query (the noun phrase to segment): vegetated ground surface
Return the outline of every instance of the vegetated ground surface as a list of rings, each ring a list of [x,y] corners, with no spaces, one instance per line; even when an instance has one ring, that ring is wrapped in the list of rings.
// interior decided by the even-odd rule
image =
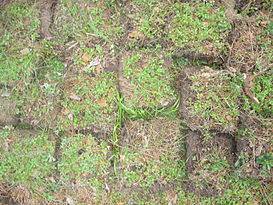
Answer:
[[[26,205],[49,204],[85,205],[92,204],[263,204],[273,204],[273,41],[272,1],[175,1],[139,0],[121,1],[107,0],[47,0],[43,1],[19,0],[10,1],[2,0],[0,11],[0,204],[16,204]]]

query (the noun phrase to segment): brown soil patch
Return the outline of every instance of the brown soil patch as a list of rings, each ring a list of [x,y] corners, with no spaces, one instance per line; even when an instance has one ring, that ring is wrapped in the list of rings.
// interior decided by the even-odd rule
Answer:
[[[15,109],[16,105],[15,105],[14,101],[13,101],[7,97],[1,97],[0,95],[0,126],[11,125],[15,125],[19,123],[19,119],[17,118],[16,117]]]
[[[180,49],[176,49],[173,53],[173,57],[176,58],[185,58],[191,62],[195,62],[199,61],[207,65],[214,65],[212,64],[218,65],[222,65],[223,63],[223,58],[220,54],[216,52],[212,46],[211,47],[209,41],[207,44],[207,52],[201,53],[196,52],[191,49],[185,49],[187,48]]]
[[[214,196],[222,193],[227,187],[225,180],[225,176],[229,175],[234,160],[233,145],[234,147],[232,136],[227,134],[222,134],[212,133],[212,139],[205,139],[205,136],[198,132],[188,131],[186,138],[187,158],[187,167],[189,183],[188,184],[188,191],[204,196]]]
[[[0,0],[0,6],[2,7],[10,3],[12,1],[10,0]]]
[[[35,204],[31,203],[31,195],[28,189],[24,187],[19,185],[20,186],[12,186],[8,184],[4,183],[1,183],[0,186],[0,205],[1,203],[4,205],[33,205]]]
[[[56,200],[60,202],[56,204],[62,203],[60,204],[66,204],[70,205],[75,204],[83,204],[90,205],[97,204],[97,202],[94,198],[98,197],[96,193],[91,186],[77,185],[75,184],[65,188],[63,187],[55,194]],[[100,203],[104,204],[108,204],[106,203],[107,199],[107,196],[105,192],[105,195],[100,202]],[[105,200],[104,202],[102,201]]]
[[[27,124],[31,126],[31,127],[42,128],[46,129],[47,128],[51,129],[55,129],[57,125],[57,118],[59,113],[58,100],[54,98],[50,98],[41,95],[40,97],[39,95],[39,99],[37,99],[31,100],[30,98],[28,102],[26,98],[24,104],[22,108],[22,112],[23,112],[20,117],[20,119],[22,122]]]
[[[265,9],[269,9],[270,11],[270,1],[258,0],[235,0],[235,8],[238,12],[239,13],[243,12],[245,10],[249,12],[247,13],[253,14],[258,11]]]
[[[52,35],[50,31],[51,23],[52,25],[55,9],[56,5],[58,1],[59,0],[48,0],[44,1],[41,1],[41,12],[40,16],[41,22],[40,29],[41,37],[48,40],[52,39],[53,36]]]

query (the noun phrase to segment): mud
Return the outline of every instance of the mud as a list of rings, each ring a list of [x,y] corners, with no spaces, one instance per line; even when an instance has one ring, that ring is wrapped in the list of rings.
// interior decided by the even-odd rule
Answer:
[[[188,60],[189,62],[194,63],[199,62],[205,65],[212,66],[210,65],[215,65],[222,66],[224,63],[226,57],[223,55],[217,55],[217,56],[204,53],[197,53],[190,50],[184,49],[177,49],[173,54],[173,58],[177,58],[176,59],[180,58],[184,58]]]
[[[236,0],[235,3],[235,8],[238,13],[241,13],[245,11],[250,15],[252,15],[261,10],[265,10],[270,9],[270,1],[258,0],[250,1],[252,0]],[[272,2],[271,3],[272,5]]]

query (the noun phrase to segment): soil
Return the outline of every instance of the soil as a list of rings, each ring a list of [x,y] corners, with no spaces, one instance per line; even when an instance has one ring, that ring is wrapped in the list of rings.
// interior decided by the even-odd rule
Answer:
[[[50,31],[51,25],[53,23],[55,8],[57,4],[58,0],[47,0],[45,1],[41,1],[41,12],[40,16],[41,22],[40,29],[41,37],[48,40],[52,39],[53,37]]]
[[[12,100],[7,97],[0,97],[0,128],[1,126],[12,125],[17,125],[19,123],[19,119],[16,116],[15,109],[16,105]]]
[[[10,0],[0,0],[0,6],[2,7],[6,5],[12,1]]]
[[[26,188],[19,185],[20,186],[13,186],[10,184],[5,183],[1,183],[0,186],[0,205],[24,205],[29,204],[31,203],[30,198],[30,194],[28,190]]]
[[[129,121],[124,124],[121,141],[121,156],[120,165],[121,173],[132,172],[141,175],[145,175],[145,172],[156,163],[160,170],[164,165],[160,162],[161,158],[166,157],[175,164],[180,160],[181,143],[180,134],[180,126],[178,121],[161,118],[157,118],[149,121],[135,120],[137,121]],[[164,175],[158,178],[149,188],[140,186],[141,181],[137,181],[130,186],[124,177],[121,178],[120,191],[128,194],[129,196],[137,193],[146,197],[148,192],[148,195],[153,196],[159,193],[169,192],[175,192],[176,188],[180,186],[180,184],[174,181],[166,181]],[[127,149],[128,151],[140,155],[132,161],[128,162],[125,154]]]

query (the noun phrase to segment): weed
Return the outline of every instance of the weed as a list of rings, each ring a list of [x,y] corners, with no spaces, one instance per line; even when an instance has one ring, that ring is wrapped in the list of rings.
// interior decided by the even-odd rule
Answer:
[[[166,20],[170,12],[171,7],[168,2],[134,0],[129,4],[124,7],[125,13],[132,13],[128,16],[132,26],[132,30],[129,35],[130,36],[129,43],[129,47],[139,47],[138,42],[142,41],[149,42],[160,42],[166,34]]]
[[[121,105],[127,115],[128,118],[133,120],[142,119],[148,120],[153,118],[160,117],[165,117],[174,118],[176,117],[178,112],[179,100],[177,100],[174,104],[169,107],[156,109],[151,108],[145,109],[132,109],[125,106],[123,102]]]
[[[112,162],[113,160],[114,171],[117,176],[117,168],[119,160],[120,150],[119,144],[120,140],[121,132],[123,124],[125,119],[124,114],[125,114],[124,110],[122,106],[123,100],[123,98],[119,95],[117,99],[116,98],[117,102],[118,108],[116,121],[114,126],[111,141],[113,148],[112,152],[113,158]]]
[[[114,16],[108,16],[106,19],[106,15],[109,15],[109,8],[107,8],[108,3],[102,2],[103,3],[95,2],[78,2],[76,3],[70,0],[60,1],[60,7],[56,14],[55,22],[57,31],[56,34],[61,42],[65,42],[69,39],[75,39],[79,42],[89,37],[102,39],[104,41],[108,41],[112,38],[121,33],[121,29],[115,22],[111,20],[117,18]]]
[[[0,22],[4,27],[0,29],[1,34],[0,41],[0,81],[1,84],[12,85],[19,81],[24,81],[28,82],[30,79],[32,71],[33,71],[38,60],[37,49],[33,45],[38,36],[38,30],[39,24],[37,8],[33,4],[32,6],[19,2],[15,3],[15,2],[2,9],[1,8]]]
[[[17,42],[22,43],[19,41],[15,41],[19,39],[20,37],[23,42],[26,42],[30,40],[33,41],[38,38],[38,34],[37,32],[39,25],[39,20],[38,18],[39,14],[37,9],[36,4],[31,5],[23,2],[14,2],[5,7],[3,11],[1,9],[0,20],[0,21],[5,23],[4,24],[5,28],[9,30],[14,38],[14,42],[19,43]]]
[[[262,170],[263,174],[269,174],[270,176],[270,171],[273,167],[273,154],[271,153],[267,153],[257,158],[257,162],[261,167],[262,165]]]
[[[266,118],[269,118],[273,116],[273,102],[272,98],[273,88],[273,75],[264,75],[256,78],[255,82],[255,86],[252,89],[253,93],[255,96],[259,101],[259,103],[256,103],[250,100],[246,97],[244,97],[245,102],[244,105],[244,110],[249,111],[253,110],[256,114]]]

